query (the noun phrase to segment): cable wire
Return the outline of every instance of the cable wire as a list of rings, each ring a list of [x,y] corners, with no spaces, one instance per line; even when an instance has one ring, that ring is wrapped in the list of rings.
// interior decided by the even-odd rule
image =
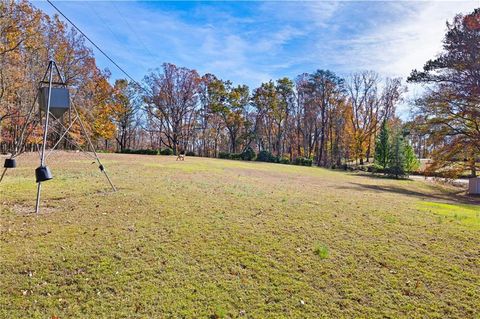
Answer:
[[[100,52],[114,65],[133,82],[140,88],[144,90],[145,92],[150,93],[138,82],[131,76],[120,66],[107,54],[92,40],[74,23],[59,9],[53,4],[51,0],[47,0],[48,3],[63,17],[78,31]]]

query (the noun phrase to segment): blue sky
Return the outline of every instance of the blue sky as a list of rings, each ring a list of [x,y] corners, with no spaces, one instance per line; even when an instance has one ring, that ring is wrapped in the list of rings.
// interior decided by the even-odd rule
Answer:
[[[426,60],[436,55],[441,48],[441,40],[445,32],[445,22],[457,13],[467,13],[480,6],[480,0],[446,2],[381,1],[301,2],[260,2],[254,1],[232,2],[200,2],[72,1],[53,1],[57,6],[105,51],[136,79],[140,81],[149,70],[158,67],[165,61],[195,69],[201,74],[212,73],[223,79],[230,79],[236,84],[246,84],[253,88],[258,86],[261,82],[286,76],[293,78],[299,74],[320,69],[329,69],[343,76],[359,70],[375,70],[385,77],[399,76],[406,77],[413,68],[421,68]],[[98,66],[110,69],[113,78],[125,77],[107,60],[96,51]],[[37,0],[34,5],[51,14],[55,12],[48,3]],[[410,88],[410,96],[415,95],[416,89]]]

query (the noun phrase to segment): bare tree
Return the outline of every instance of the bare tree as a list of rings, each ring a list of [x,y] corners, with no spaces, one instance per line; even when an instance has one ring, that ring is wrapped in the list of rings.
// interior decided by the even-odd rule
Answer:
[[[197,106],[201,79],[196,71],[185,68],[178,67],[172,64],[164,63],[161,71],[158,69],[145,77],[145,82],[149,88],[150,93],[145,93],[144,98],[147,105],[146,109],[149,115],[156,119],[162,128],[162,133],[166,138],[164,142],[166,146],[174,150],[175,154],[178,152],[180,144],[184,149],[188,141],[189,136],[192,131],[195,120],[195,113]]]

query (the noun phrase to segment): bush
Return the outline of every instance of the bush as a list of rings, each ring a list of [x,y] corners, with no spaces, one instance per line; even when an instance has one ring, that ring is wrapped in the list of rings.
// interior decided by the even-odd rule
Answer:
[[[284,157],[280,159],[279,162],[279,163],[284,164],[291,164],[290,159],[286,157]]]
[[[231,159],[231,154],[228,152],[219,152],[218,157],[218,158],[223,159]]]
[[[192,151],[188,151],[187,153],[186,151],[186,156],[197,156],[194,154],[196,153]]]
[[[254,159],[256,155],[254,151],[250,146],[241,153],[241,159],[243,160],[250,161]]]
[[[120,153],[133,154],[151,155],[157,155],[159,154],[158,150],[150,149],[141,149],[135,150],[129,149],[125,149]]]
[[[230,155],[230,159],[235,160],[240,160],[244,159],[242,157],[242,153],[231,153]]]
[[[375,164],[371,166],[368,166],[367,168],[367,172],[374,173],[384,172],[383,171],[383,169],[379,166]]]
[[[173,155],[174,153],[172,149],[171,148],[168,148],[160,150],[160,154],[163,155]]]
[[[268,151],[262,150],[264,151],[260,151],[257,156],[256,161],[267,162],[273,162],[271,163],[279,162],[279,161],[278,157],[273,156],[273,154]]]
[[[295,165],[306,166],[312,166],[313,162],[313,160],[309,158],[301,157],[297,157],[294,162]]]
[[[151,155],[159,155],[159,151],[158,150],[154,150],[152,149],[150,150],[146,150],[146,153],[144,154]]]
[[[303,163],[304,166],[312,166],[313,162],[313,159],[308,158],[304,158]]]

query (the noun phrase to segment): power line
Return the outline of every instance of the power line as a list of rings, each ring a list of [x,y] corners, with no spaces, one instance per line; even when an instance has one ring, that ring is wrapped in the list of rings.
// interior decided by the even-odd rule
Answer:
[[[144,42],[141,38],[135,31],[131,25],[128,21],[128,20],[124,18],[124,16],[120,11],[114,1],[112,4],[115,9],[119,15],[120,17],[125,23],[132,33],[136,38],[138,41],[144,48],[147,52],[152,58],[156,59],[156,58],[148,48]]]
[[[124,74],[133,82],[140,88],[149,93],[144,87],[131,76],[121,67],[107,54],[92,40],[74,23],[59,9],[53,4],[51,0],[47,0],[48,3],[62,16],[78,31],[100,52],[113,64]]]
[[[117,35],[110,27],[108,23],[104,20],[104,18],[99,15],[94,8],[94,6],[88,6],[88,7],[90,10],[99,20],[108,30],[115,38],[120,44],[122,41]]]

